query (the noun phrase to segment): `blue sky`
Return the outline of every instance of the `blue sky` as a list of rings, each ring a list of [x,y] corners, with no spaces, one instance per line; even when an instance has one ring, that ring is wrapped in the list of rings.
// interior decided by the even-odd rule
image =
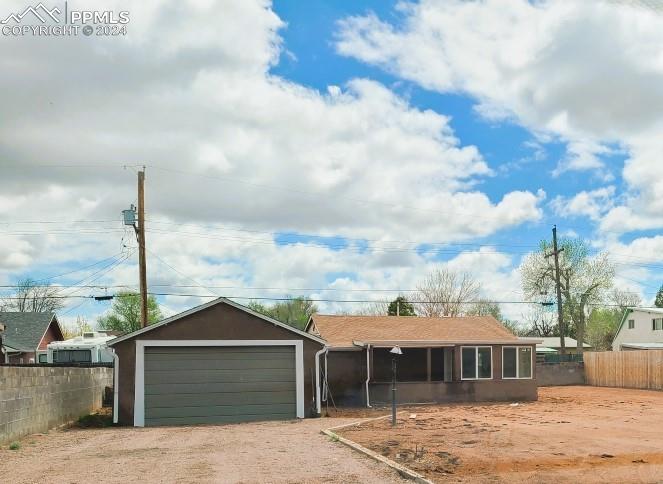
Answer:
[[[182,6],[171,0],[148,6],[127,5],[133,17],[125,39],[4,39],[1,49],[6,75],[0,82],[7,120],[0,127],[0,155],[8,182],[0,195],[0,283],[10,286],[23,277],[46,278],[58,284],[89,284],[101,287],[62,289],[61,294],[91,295],[137,286],[133,233],[119,223],[119,212],[135,200],[135,169],[146,163],[148,176],[148,276],[154,291],[181,294],[159,297],[167,314],[187,308],[203,300],[187,294],[258,297],[302,294],[310,297],[347,299],[384,297],[377,289],[413,289],[426,273],[438,267],[473,273],[483,285],[483,297],[499,301],[520,299],[519,263],[557,224],[560,234],[584,238],[595,253],[608,251],[616,265],[616,286],[652,301],[663,266],[663,181],[658,158],[663,117],[663,68],[651,61],[662,41],[658,12],[607,2],[501,2],[276,1],[270,6],[260,1],[191,3],[183,16],[153,23],[159,10]],[[79,315],[94,321],[109,305],[71,298],[63,311],[69,321]],[[355,311],[355,306],[323,303],[320,309],[331,312]],[[52,102],[44,102],[43,85],[58,91]],[[523,311],[517,306],[504,306],[509,316],[518,319]]]

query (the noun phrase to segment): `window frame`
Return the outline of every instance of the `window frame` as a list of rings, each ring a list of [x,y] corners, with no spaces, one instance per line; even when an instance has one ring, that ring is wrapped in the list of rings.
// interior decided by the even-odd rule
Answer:
[[[480,345],[476,346],[460,346],[460,373],[461,381],[471,381],[486,380],[490,380],[494,379],[493,351],[493,347],[488,345]],[[475,353],[475,378],[465,378],[463,375],[463,350],[467,348],[468,349],[474,349]],[[490,377],[479,377],[479,354],[478,352],[480,348],[490,348],[490,365],[491,373]]]
[[[628,319],[628,324],[627,328],[630,329],[634,329],[635,327],[635,320],[633,319]]]
[[[663,318],[652,318],[652,331],[659,331],[663,330]],[[657,328],[657,321],[658,321],[660,325],[661,326]]]
[[[502,379],[507,380],[530,380],[534,378],[534,356],[535,352],[531,346],[523,345],[509,345],[505,346],[502,346]],[[504,377],[504,350],[508,348],[516,349],[516,377]],[[520,368],[519,349],[522,348],[530,348],[530,377],[520,377]]]

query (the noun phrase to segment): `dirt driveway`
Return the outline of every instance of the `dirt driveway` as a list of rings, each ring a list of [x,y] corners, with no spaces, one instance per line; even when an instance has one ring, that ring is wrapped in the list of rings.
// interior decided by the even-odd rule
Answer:
[[[255,423],[233,425],[136,429],[132,428],[76,429],[52,432],[23,438],[20,450],[12,451],[5,446],[0,451],[0,482],[25,483],[79,483],[106,482],[215,483],[396,483],[404,482],[392,471],[319,433],[322,427],[352,422],[357,419],[310,419],[302,421]]]
[[[398,414],[402,417],[395,432],[387,420],[379,420],[342,430],[338,433],[397,461],[425,475],[436,482],[461,482],[608,483],[663,483],[663,392],[593,387],[552,387],[539,389],[539,401],[512,405],[508,403],[435,406],[420,406]],[[417,418],[408,418],[415,412]]]

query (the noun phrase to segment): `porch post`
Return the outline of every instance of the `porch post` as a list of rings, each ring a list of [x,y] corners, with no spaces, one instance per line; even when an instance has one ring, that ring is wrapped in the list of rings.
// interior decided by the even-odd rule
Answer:
[[[431,348],[427,348],[427,381],[430,382],[431,380]]]

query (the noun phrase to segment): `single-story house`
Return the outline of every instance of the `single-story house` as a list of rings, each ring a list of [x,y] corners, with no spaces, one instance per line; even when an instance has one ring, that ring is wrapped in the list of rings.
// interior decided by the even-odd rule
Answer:
[[[235,422],[258,420],[302,418],[316,414],[316,366],[325,344],[319,337],[299,330],[224,298],[220,298],[107,342],[114,351],[114,421],[126,425],[144,426]]]
[[[62,331],[55,314],[50,312],[0,312],[0,321],[6,328],[1,335],[2,341],[0,348],[0,363],[47,363],[47,345],[52,342],[64,340]]]
[[[552,337],[540,337],[541,343],[537,344],[536,349],[537,354],[559,354],[561,351],[561,343],[559,335]],[[566,354],[578,354],[578,343],[576,339],[569,337],[564,338]],[[588,344],[583,342],[583,348],[586,350],[593,348]]]
[[[613,351],[630,350],[650,350],[663,349],[663,308],[645,308],[630,307],[625,310],[617,332],[613,340],[612,347]]]
[[[328,394],[336,405],[371,405],[388,403],[391,399],[392,359],[396,358],[398,387],[397,402],[404,403],[478,401],[537,400],[536,368],[534,356],[537,339],[519,339],[492,316],[444,317],[354,316],[338,316],[315,314],[310,318],[306,331],[322,339],[328,344],[324,358],[322,400]],[[396,357],[389,351],[397,345],[403,354]]]

